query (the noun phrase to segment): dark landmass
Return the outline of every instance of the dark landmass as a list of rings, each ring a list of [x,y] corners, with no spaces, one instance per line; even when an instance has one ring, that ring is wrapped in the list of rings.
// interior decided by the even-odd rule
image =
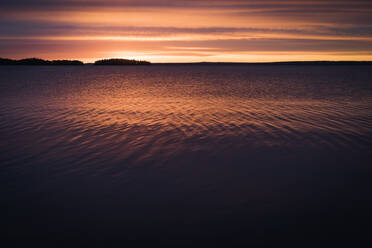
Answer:
[[[231,65],[235,66],[248,65],[260,66],[271,65],[289,65],[308,66],[306,65],[315,66],[329,66],[340,65],[344,66],[365,65],[372,65],[372,61],[300,61],[278,62],[205,62],[183,63],[152,63],[148,61],[143,61],[123,59],[106,59],[98,60],[93,63],[84,63],[78,60],[54,60],[50,61],[37,58],[29,58],[17,60],[5,58],[0,58],[0,66],[3,65],[153,65],[168,65],[172,66],[185,65]]]
[[[105,59],[101,60],[95,61],[94,65],[150,65],[151,63],[147,61],[128,60],[126,60],[128,59]]]
[[[287,62],[205,62],[183,63],[154,63],[157,65],[264,65],[301,65],[299,66],[308,65],[319,65],[323,66],[332,65],[372,65],[372,61],[291,61]]]
[[[80,61],[76,60],[52,60],[52,61],[40,59],[38,58],[29,58],[18,60],[9,59],[5,58],[0,58],[0,65],[84,65],[84,63]]]

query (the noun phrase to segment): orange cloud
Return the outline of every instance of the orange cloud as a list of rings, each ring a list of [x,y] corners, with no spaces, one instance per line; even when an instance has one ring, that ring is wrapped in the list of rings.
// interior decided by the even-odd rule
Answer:
[[[294,59],[307,60],[313,59],[338,60],[350,59],[357,60],[370,60],[372,49],[372,4],[367,1],[328,0],[324,1],[289,0],[285,1],[257,0],[210,0],[190,1],[180,0],[172,1],[168,0],[152,1],[148,0],[128,1],[110,0],[106,1],[92,0],[57,0],[53,1],[39,0],[5,0],[0,3],[0,57],[16,57],[35,56],[47,58],[74,58],[89,61],[95,58],[110,56],[145,58],[154,61],[245,61],[290,60]]]

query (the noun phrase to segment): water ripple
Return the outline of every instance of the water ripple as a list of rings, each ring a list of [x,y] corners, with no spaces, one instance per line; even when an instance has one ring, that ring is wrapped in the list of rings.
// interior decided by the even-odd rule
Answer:
[[[308,93],[309,87],[294,75],[291,82],[295,81],[298,83],[266,83],[260,78],[241,77],[236,81],[227,78],[230,84],[223,84],[224,92],[219,91],[218,85],[200,82],[198,76],[194,75],[192,81],[188,81],[191,72],[180,72],[177,83],[166,77],[155,82],[151,76],[151,71],[148,76],[122,81],[114,75],[111,79],[98,82],[88,75],[85,83],[74,85],[72,81],[64,82],[65,89],[59,91],[53,87],[62,87],[51,83],[51,78],[46,78],[47,89],[37,85],[27,91],[27,87],[17,97],[23,97],[21,102],[14,97],[4,93],[0,110],[1,149],[6,153],[10,151],[4,160],[5,164],[9,165],[22,163],[55,160],[68,161],[72,164],[83,166],[104,163],[117,163],[136,164],[146,161],[155,161],[160,164],[189,153],[204,153],[210,156],[217,156],[225,151],[244,150],[263,148],[338,150],[347,149],[367,149],[371,147],[372,125],[371,96],[361,91],[359,100],[349,95],[349,90],[331,99],[321,99],[318,93],[333,95],[329,88],[320,91],[315,87],[313,92]],[[204,75],[203,79],[212,81],[219,75]],[[288,92],[294,89],[299,96],[291,96]],[[262,92],[268,93],[264,98]],[[236,73],[244,74],[243,70]]]

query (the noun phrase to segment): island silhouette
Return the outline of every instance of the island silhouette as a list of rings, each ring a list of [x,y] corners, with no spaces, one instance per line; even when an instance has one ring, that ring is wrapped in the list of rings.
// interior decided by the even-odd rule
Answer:
[[[38,58],[29,58],[17,60],[4,58],[0,58],[0,65],[84,65],[84,63],[80,61],[76,60],[52,60],[52,61],[40,59]]]
[[[59,65],[90,65],[92,64],[96,66],[107,65],[116,65],[120,66],[133,65],[152,65],[153,63],[144,60],[134,60],[117,58],[103,59],[98,60],[93,63],[85,63],[81,61],[77,60],[46,60],[38,58],[27,58],[18,60],[14,59],[4,58],[0,58],[0,66],[3,65],[50,65],[54,66]],[[281,62],[206,62],[172,63],[154,63],[160,65],[317,65],[321,66],[334,65],[372,65],[372,61],[285,61]]]
[[[81,61],[77,60],[46,60],[38,58],[29,58],[17,60],[13,59],[5,58],[0,58],[0,65],[83,65],[85,64]],[[142,61],[123,59],[101,59],[103,60],[99,60],[95,61],[94,65],[150,65],[151,63],[147,61]]]
[[[119,59],[113,58],[115,59],[104,59],[95,61],[94,65],[150,65],[151,63],[147,61],[127,60],[129,59]]]

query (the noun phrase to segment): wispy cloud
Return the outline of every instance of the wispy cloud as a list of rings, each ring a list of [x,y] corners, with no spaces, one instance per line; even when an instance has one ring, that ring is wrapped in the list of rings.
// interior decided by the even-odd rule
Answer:
[[[263,0],[160,0],[156,1],[144,0],[131,1],[127,0],[53,0],[1,0],[0,5],[0,56],[14,57],[24,55],[55,57],[64,56],[85,58],[116,53],[123,57],[125,53],[154,57],[168,56],[170,60],[181,61],[186,58],[201,59],[206,57],[215,58],[223,56],[228,59],[245,60],[256,58],[269,51],[273,55],[286,53],[307,56],[316,56],[334,58],[335,54],[341,59],[352,55],[354,59],[370,59],[372,50],[372,2],[367,0],[323,0],[287,0],[283,1]]]

